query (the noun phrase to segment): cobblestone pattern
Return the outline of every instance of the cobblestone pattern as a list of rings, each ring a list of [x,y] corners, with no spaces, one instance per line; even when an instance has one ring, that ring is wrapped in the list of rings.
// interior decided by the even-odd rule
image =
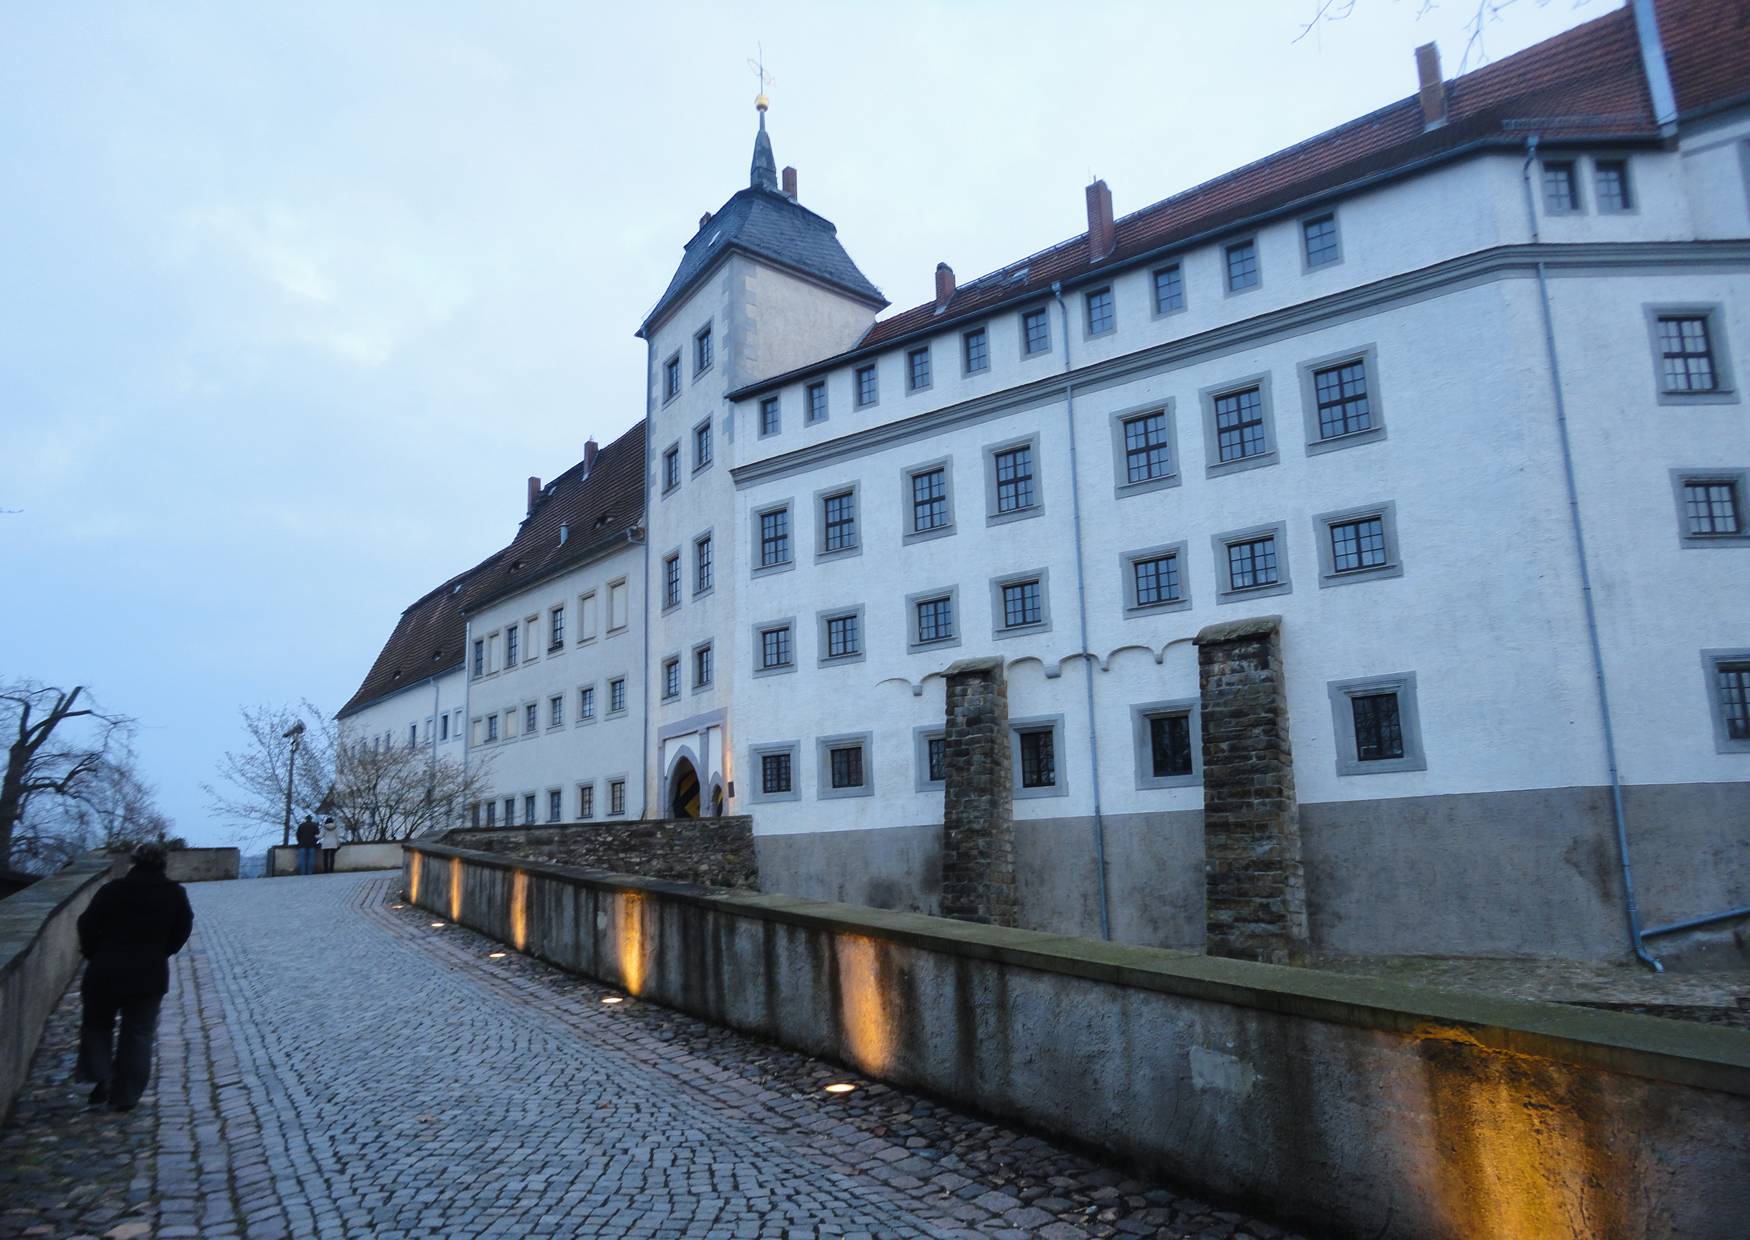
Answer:
[[[1304,883],[1279,628],[1276,617],[1212,626],[1199,634],[1200,716],[1203,766],[1207,953],[1279,964],[1296,963],[1305,956],[1308,935]]]
[[[64,1004],[34,1068],[29,1109],[2,1138],[0,1234],[204,1237],[696,1235],[723,1236],[1155,1236],[1276,1240],[1281,1229],[1127,1177],[1074,1152],[635,999],[607,1006],[610,992],[407,906],[390,908],[389,877],[338,874],[294,882],[209,884],[195,890],[196,941],[178,964],[161,1031],[159,1078],[136,1113],[83,1112],[70,1077],[76,1004]],[[856,1080],[855,1093],[826,1095],[826,1082]]]
[[[1017,902],[1012,817],[1011,759],[1006,682],[1001,659],[979,659],[955,664],[947,673],[944,744],[944,818],[941,909],[944,915],[970,921],[1008,926],[1017,925]]]
[[[448,832],[442,841],[453,846],[606,871],[692,883],[715,888],[759,889],[758,869],[750,817],[727,816],[718,818],[652,820],[622,823],[585,823],[539,828],[462,829]]]

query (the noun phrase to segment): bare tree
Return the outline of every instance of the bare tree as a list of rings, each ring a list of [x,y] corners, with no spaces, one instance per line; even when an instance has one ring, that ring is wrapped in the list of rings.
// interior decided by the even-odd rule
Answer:
[[[84,685],[65,690],[22,679],[0,685],[0,729],[9,742],[5,772],[0,782],[0,864],[13,865],[14,838],[22,824],[41,815],[53,816],[84,796],[113,747],[124,741],[133,723],[127,717],[99,711]]]
[[[80,796],[60,799],[22,820],[14,838],[14,857],[19,869],[49,874],[92,849],[127,849],[140,842],[155,841],[174,847],[186,846],[184,841],[172,835],[173,823],[156,804],[156,790],[139,772],[134,754],[124,739],[113,746],[86,779]]]
[[[1503,11],[1513,6],[1518,0],[1459,0],[1458,8],[1466,15],[1463,25],[1466,41],[1457,71],[1460,75],[1476,64],[1486,63],[1488,59],[1486,40],[1489,29],[1500,20]],[[1324,25],[1345,20],[1355,12],[1361,0],[1310,0],[1311,12],[1292,42],[1298,42]],[[1415,0],[1418,6],[1417,18],[1425,17],[1441,6],[1436,0]],[[1550,0],[1535,0],[1540,8]],[[1576,8],[1587,0],[1574,0]]]
[[[240,707],[244,736],[242,747],[225,752],[219,764],[217,782],[201,784],[213,815],[243,827],[246,844],[256,845],[280,835],[286,809],[292,741],[285,735],[296,723],[304,723],[291,790],[292,820],[321,811],[333,784],[335,736],[328,718],[307,700],[296,705]]]
[[[488,793],[487,764],[477,757],[471,769],[455,759],[434,756],[429,744],[416,746],[391,743],[354,742],[342,745],[337,754],[336,778],[328,808],[348,841],[373,842],[401,840],[461,824],[466,807]]]

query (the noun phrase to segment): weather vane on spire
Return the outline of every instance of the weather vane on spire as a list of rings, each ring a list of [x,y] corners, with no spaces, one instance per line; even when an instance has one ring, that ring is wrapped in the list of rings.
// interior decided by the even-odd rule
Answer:
[[[766,92],[767,87],[775,84],[775,80],[764,70],[763,57],[763,44],[757,44],[758,57],[747,60],[748,67],[756,74],[759,91],[755,101],[756,109],[763,114],[769,109],[769,101]]]

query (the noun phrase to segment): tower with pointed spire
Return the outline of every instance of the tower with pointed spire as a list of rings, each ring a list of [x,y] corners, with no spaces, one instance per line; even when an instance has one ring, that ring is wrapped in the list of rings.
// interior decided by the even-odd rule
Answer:
[[[759,120],[750,170],[750,188],[776,192],[778,188],[776,164],[769,135],[766,128],[766,116],[769,106],[767,96],[762,93],[756,100],[756,106],[759,116]]]

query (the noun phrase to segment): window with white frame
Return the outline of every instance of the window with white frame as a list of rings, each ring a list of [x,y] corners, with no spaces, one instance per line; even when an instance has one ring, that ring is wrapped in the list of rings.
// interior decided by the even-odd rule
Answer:
[[[493,742],[499,738],[499,720],[496,713],[485,717],[485,732],[484,741]]]
[[[471,673],[474,679],[478,679],[485,675],[486,667],[486,644],[484,639],[475,639],[472,644],[472,664]]]
[[[595,640],[598,634],[598,600],[595,591],[590,591],[579,596],[578,641],[581,644]]]
[[[1415,672],[1403,672],[1384,676],[1329,682],[1328,692],[1332,706],[1337,768],[1339,776],[1426,770],[1422,747]]]
[[[628,594],[628,585],[625,580],[610,583],[608,590],[608,630],[610,634],[625,630],[629,625]]]

